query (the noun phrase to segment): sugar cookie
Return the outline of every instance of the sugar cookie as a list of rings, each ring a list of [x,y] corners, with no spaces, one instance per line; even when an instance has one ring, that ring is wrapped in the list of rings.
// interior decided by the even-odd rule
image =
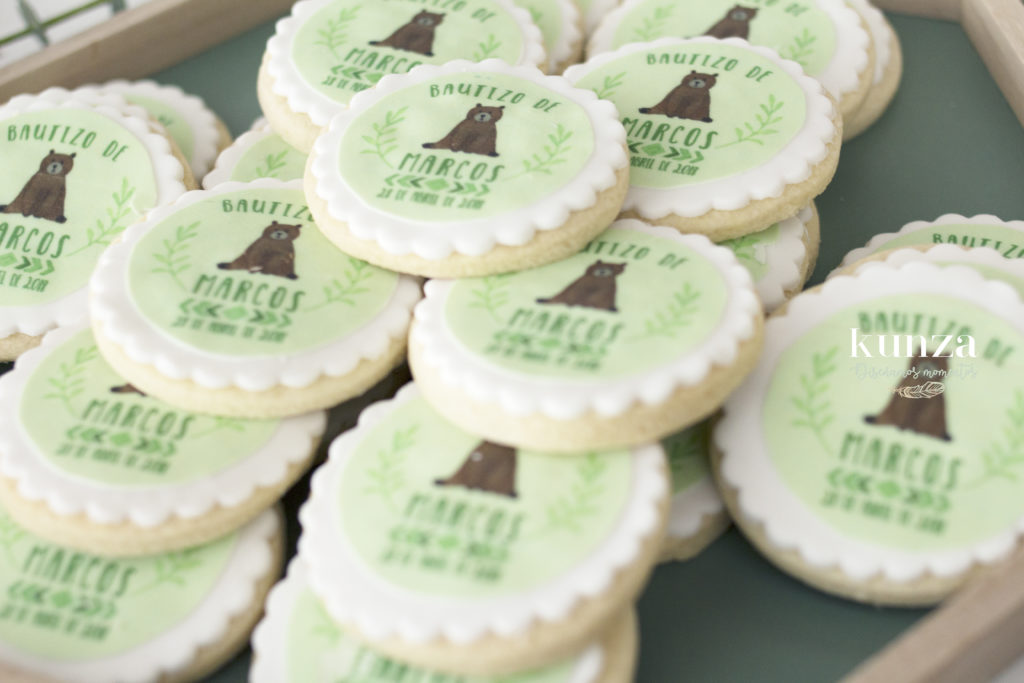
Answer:
[[[737,524],[767,558],[792,575],[827,592],[866,602],[899,605],[932,605],[963,584],[978,567],[1005,558],[1017,545],[1024,522],[1024,503],[1016,483],[1021,458],[1024,368],[1024,303],[1015,288],[965,267],[915,262],[896,267],[882,266],[837,278],[794,298],[766,324],[764,354],[756,370],[726,403],[714,435],[722,493]]]
[[[511,64],[547,65],[541,33],[526,10],[514,5],[512,0],[463,0],[440,7],[426,6],[422,0],[395,0],[367,2],[360,0],[301,0],[294,5],[290,16],[278,22],[274,36],[269,40],[257,84],[260,106],[272,126],[291,146],[308,153],[319,133],[356,93],[372,88],[387,74],[403,74],[422,64],[442,64],[458,58],[480,61],[495,57]]]
[[[421,294],[417,280],[372,267],[335,249],[314,227],[299,181],[285,182],[266,179],[247,183],[224,183],[210,190],[188,193],[175,203],[154,212],[126,232],[122,240],[105,252],[91,283],[92,323],[100,351],[116,372],[143,391],[176,406],[210,414],[243,417],[283,417],[325,408],[357,395],[388,374],[403,358],[411,309]]]
[[[178,683],[198,680],[229,659],[246,644],[250,632],[260,616],[265,596],[280,571],[284,528],[278,512],[268,511],[240,530],[214,542],[175,553],[130,559],[103,558],[53,545],[29,534],[0,511],[0,580],[5,618],[0,621],[0,661],[34,681],[74,681],[78,683],[121,683],[151,681]]]
[[[570,65],[580,62],[583,51],[583,33],[582,28],[583,18],[575,0],[514,0],[517,5],[529,11],[532,19],[541,31],[548,59],[546,71],[552,74],[560,74]]]
[[[704,235],[718,242],[762,230],[797,213],[826,188],[836,169],[841,141],[841,119],[833,103],[817,81],[803,74],[795,63],[781,60],[774,51],[733,38],[722,41],[706,37],[688,40],[666,38],[650,43],[627,45],[614,52],[604,53],[566,71],[565,78],[615,103],[624,122],[631,159],[631,185],[621,215]]]
[[[40,346],[20,357],[14,370],[0,377],[0,498],[9,515],[25,528],[54,543],[104,555],[139,555],[166,552],[205,543],[235,530],[275,503],[310,464],[327,420],[322,412],[284,420],[249,420],[210,417],[176,409],[144,394],[114,373],[99,354],[90,329],[83,325],[51,331]]]
[[[848,140],[860,134],[877,121],[889,106],[899,87],[903,70],[903,58],[901,45],[897,34],[882,12],[875,7],[867,0],[847,0],[848,4],[860,14],[869,29],[875,50],[874,80],[866,98],[857,110],[847,116],[844,122],[844,139]]]
[[[247,182],[263,178],[271,178],[284,181],[303,179],[308,156],[290,146],[266,125],[246,132],[218,156],[214,167],[203,179],[203,188],[208,189],[227,181]]]
[[[628,0],[604,19],[589,41],[587,48],[588,57],[614,50],[628,43],[647,42],[664,37],[688,38],[701,35],[719,39],[743,39],[777,52],[782,58],[796,62],[807,74],[818,79],[837,101],[844,118],[853,114],[863,105],[874,79],[874,46],[863,19],[842,0],[804,0],[797,2],[750,3],[756,6],[748,7],[731,0],[705,0],[683,4],[658,0]]]
[[[313,683],[330,680],[361,681],[366,683],[383,682],[396,667],[401,669],[409,680],[445,681],[447,676],[414,668],[373,652],[349,636],[330,619],[321,602],[309,587],[308,572],[301,560],[294,560],[289,567],[287,578],[274,587],[268,599],[266,615],[253,635],[253,661],[250,672],[250,683]],[[631,611],[620,616],[606,635],[575,657],[534,672],[523,672],[512,675],[517,683],[622,683],[632,679],[637,647],[636,618]],[[489,677],[467,680],[459,677],[467,683],[499,683],[510,679]]]
[[[40,336],[54,327],[84,319],[87,307],[86,284],[102,251],[129,225],[153,207],[172,201],[185,191],[190,175],[174,155],[168,139],[150,130],[148,121],[106,105],[92,106],[68,98],[59,103],[47,96],[23,96],[0,108],[0,122],[7,131],[0,143],[0,240],[0,359],[10,360],[39,343]]]
[[[305,174],[307,199],[320,230],[343,251],[385,268],[430,277],[469,277],[522,269],[567,258],[606,228],[618,213],[630,179],[624,132],[614,107],[586,90],[573,88],[562,78],[541,75],[535,68],[509,66],[495,59],[478,64],[457,60],[440,67],[422,66],[405,75],[385,78],[373,90],[354,97],[350,109],[334,118],[325,134],[318,139]]]
[[[762,310],[748,273],[729,250],[712,244],[705,238],[629,220],[616,222],[581,252],[559,263],[497,277],[427,282],[425,299],[416,309],[410,340],[410,367],[425,397],[447,418],[464,429],[498,442],[559,452],[629,446],[661,439],[713,413],[755,364],[761,345]]]

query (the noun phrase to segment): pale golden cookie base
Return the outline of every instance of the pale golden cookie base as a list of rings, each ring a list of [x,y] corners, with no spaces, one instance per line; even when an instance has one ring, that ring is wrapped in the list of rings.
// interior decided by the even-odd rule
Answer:
[[[315,125],[307,114],[293,112],[287,102],[286,98],[277,94],[273,90],[274,81],[267,69],[269,55],[265,53],[258,73],[257,88],[258,100],[263,113],[274,131],[290,145],[305,154],[309,154],[321,130],[319,126]]]
[[[160,676],[156,683],[188,683],[202,679],[233,657],[247,645],[252,631],[262,616],[267,595],[279,577],[283,561],[284,543],[284,519],[278,509],[279,531],[269,543],[273,558],[270,571],[254,583],[252,601],[248,607],[230,620],[221,639],[197,650],[192,661],[182,670]],[[4,683],[58,683],[58,681],[36,673],[19,671],[9,664],[0,661],[0,680]]]
[[[807,180],[787,186],[780,196],[753,201],[744,207],[733,211],[713,210],[696,217],[687,217],[671,214],[656,218],[646,218],[631,210],[622,212],[620,218],[635,218],[653,225],[661,225],[673,227],[683,233],[703,234],[716,243],[739,237],[766,229],[774,224],[794,216],[821,194],[832,180],[838,164],[842,142],[842,120],[836,116],[833,120],[836,127],[836,134],[828,144],[825,158],[813,168]]]
[[[513,445],[519,448],[577,455],[582,452],[627,447],[650,443],[668,436],[713,414],[757,364],[763,341],[763,318],[758,315],[754,335],[739,344],[735,360],[728,366],[713,366],[704,379],[696,385],[679,387],[662,403],[651,405],[638,402],[621,414],[607,419],[592,412],[571,420],[558,420],[536,413],[523,417],[510,416],[496,403],[480,403],[461,388],[449,385],[441,376],[438,370],[424,359],[422,347],[412,342],[409,348],[410,368],[420,390],[434,409],[459,427],[492,441]]]
[[[633,680],[639,646],[638,622],[634,606],[630,606],[614,618],[606,635],[601,639],[603,659],[603,667],[594,683],[628,683]]]
[[[435,278],[458,278],[482,276],[531,268],[562,260],[580,251],[595,237],[601,233],[613,222],[621,206],[629,187],[629,166],[617,171],[615,185],[597,195],[594,206],[571,213],[563,226],[550,230],[537,230],[531,240],[522,246],[497,245],[486,253],[476,256],[453,253],[443,259],[431,260],[412,254],[395,255],[387,252],[374,240],[364,240],[353,236],[344,222],[336,220],[329,214],[327,203],[312,190],[317,183],[311,171],[312,156],[306,168],[305,181],[307,203],[321,232],[341,250],[352,256],[393,271]]]
[[[882,82],[872,87],[861,107],[848,117],[844,133],[844,140],[849,140],[861,134],[877,121],[886,111],[897,92],[901,81],[903,70],[903,56],[900,43],[896,33],[893,29],[891,36],[890,47],[890,60],[885,70]]]
[[[199,545],[215,540],[240,528],[277,502],[297,479],[301,477],[312,464],[319,445],[318,440],[304,459],[288,467],[283,478],[272,486],[256,488],[248,499],[239,505],[230,507],[216,506],[204,514],[194,518],[173,517],[154,527],[140,527],[129,520],[114,524],[102,524],[91,521],[85,514],[59,515],[44,501],[27,500],[18,493],[16,480],[0,475],[0,504],[18,524],[41,538],[61,546],[108,557],[126,557],[164,553]]]
[[[671,536],[667,534],[663,540],[658,562],[663,563],[674,561],[685,561],[691,559],[700,553],[728,529],[731,524],[731,519],[727,513],[721,512],[717,514],[705,515],[698,530],[694,534],[684,538]]]
[[[232,417],[255,418],[271,418],[298,415],[331,407],[361,394],[382,379],[404,359],[407,338],[392,339],[387,350],[378,358],[360,361],[350,373],[336,377],[324,375],[307,387],[295,388],[279,385],[265,391],[251,392],[234,387],[219,389],[208,389],[188,380],[179,380],[165,377],[152,366],[134,362],[120,347],[105,336],[101,322],[93,320],[94,337],[101,354],[114,371],[143,392],[174,406],[193,412]]]
[[[215,121],[218,134],[217,148],[218,152],[221,152],[232,144],[234,139],[226,124],[219,117],[215,115]]]
[[[624,609],[631,607],[646,583],[659,552],[669,509],[669,496],[665,495],[659,503],[659,521],[649,536],[642,541],[633,562],[617,572],[607,590],[596,597],[580,599],[571,613],[559,622],[537,621],[524,634],[512,637],[488,635],[463,646],[443,639],[421,644],[408,643],[395,637],[384,640],[371,640],[362,635],[354,624],[342,625],[351,636],[362,641],[373,650],[407,663],[435,671],[472,676],[497,676],[535,669],[575,656],[598,639],[620,620]],[[617,670],[632,669],[630,662],[622,661],[614,665]],[[616,680],[608,676],[609,683]]]
[[[786,299],[791,298],[802,291],[804,286],[813,272],[816,265],[820,247],[820,216],[813,201],[811,207],[813,215],[806,225],[806,232],[802,239],[805,249],[805,259],[800,269],[802,279],[798,285],[784,291]]]

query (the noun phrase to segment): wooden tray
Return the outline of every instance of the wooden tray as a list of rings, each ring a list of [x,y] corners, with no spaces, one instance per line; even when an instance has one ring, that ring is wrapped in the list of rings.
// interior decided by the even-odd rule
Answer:
[[[646,683],[683,681],[823,681],[843,678],[854,683],[985,681],[1024,652],[1024,554],[1000,566],[937,611],[877,609],[832,598],[805,587],[778,572],[757,555],[734,530],[693,561],[659,567],[641,601],[642,652],[637,680]],[[813,282],[819,282],[849,249],[863,245],[875,233],[893,231],[911,220],[932,219],[943,213],[992,213],[1007,218],[1024,218],[1024,131],[1016,124],[1024,122],[1024,5],[1018,0],[877,0],[879,7],[918,16],[891,16],[905,51],[904,83],[891,108],[876,126],[844,147],[837,178],[818,202],[823,226],[822,250]],[[288,11],[290,0],[155,0],[73,39],[0,70],[0,102],[21,91],[35,91],[52,84],[70,85],[116,77],[151,76],[203,96],[237,135],[259,114],[255,93],[256,73],[265,42],[274,29],[267,21]],[[248,653],[244,653],[207,680],[213,683],[239,683],[247,679]],[[296,536],[295,511],[306,495],[305,480],[286,497],[292,545]],[[336,427],[352,416],[335,414]],[[196,58],[180,60],[216,45]]]

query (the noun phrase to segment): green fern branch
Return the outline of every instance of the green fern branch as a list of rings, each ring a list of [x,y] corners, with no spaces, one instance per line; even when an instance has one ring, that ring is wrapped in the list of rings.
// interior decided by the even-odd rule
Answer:
[[[386,157],[397,148],[397,126],[405,120],[405,114],[408,107],[386,112],[383,123],[373,123],[374,136],[365,135],[361,137],[368,146],[359,153],[378,156],[389,168],[393,168],[392,163]]]
[[[795,61],[806,68],[806,59],[812,55],[814,50],[813,45],[818,39],[805,27],[800,35],[796,36],[791,44],[787,46],[783,49],[782,54],[785,58]]]
[[[835,346],[824,353],[813,353],[812,358],[811,374],[800,374],[800,384],[804,393],[790,397],[790,402],[796,409],[798,416],[791,421],[792,427],[802,427],[810,430],[826,453],[831,453],[832,449],[825,435],[825,431],[834,419],[833,407],[827,396],[830,386],[827,380],[836,369],[835,361],[839,348]]]
[[[79,413],[74,407],[73,400],[83,392],[85,387],[85,379],[84,375],[88,364],[95,360],[98,354],[98,350],[95,344],[77,349],[71,363],[61,363],[59,367],[59,374],[55,377],[51,377],[47,379],[48,384],[52,387],[51,391],[43,396],[44,399],[52,399],[59,400],[71,416],[77,417]]]
[[[984,472],[977,478],[964,486],[973,488],[997,478],[1016,483],[1020,481],[1019,467],[1024,466],[1024,391],[1016,390],[1014,398],[1014,402],[1007,411],[1006,422],[1002,431],[1003,442],[994,441],[981,453]]]
[[[480,286],[470,291],[473,301],[468,305],[472,308],[479,308],[485,311],[498,323],[501,319],[498,312],[508,301],[508,294],[507,289],[508,275],[497,275],[480,278]]]
[[[163,239],[163,253],[156,253],[152,256],[158,265],[150,271],[154,274],[166,274],[170,276],[182,291],[187,291],[187,287],[179,277],[191,267],[190,257],[186,250],[189,241],[198,236],[199,221],[187,226],[177,226],[173,239]]]
[[[567,494],[547,506],[546,511],[547,530],[579,532],[585,519],[599,511],[601,497],[605,490],[604,479],[607,469],[607,460],[596,453],[590,453],[580,458],[576,473],[576,477]]]
[[[403,467],[407,450],[415,444],[418,425],[415,424],[405,429],[395,431],[392,436],[392,441],[388,449],[378,451],[375,466],[366,472],[370,482],[363,491],[368,495],[375,495],[381,497],[389,507],[394,509],[396,505],[394,499],[395,494],[405,486],[406,481]]]
[[[86,244],[69,253],[69,257],[77,254],[94,246],[99,245],[104,247],[108,246],[113,239],[126,228],[129,223],[126,219],[135,215],[131,201],[135,194],[136,189],[125,176],[122,180],[121,189],[111,194],[112,204],[106,208],[106,221],[97,218],[95,228],[86,229]]]
[[[315,311],[327,306],[339,304],[349,306],[355,306],[358,295],[371,291],[364,284],[374,276],[374,271],[367,262],[349,257],[349,266],[342,274],[343,281],[336,279],[331,280],[329,284],[323,287],[324,300],[318,304],[304,309],[307,312]]]
[[[277,178],[277,172],[283,169],[287,164],[285,159],[288,153],[288,150],[283,150],[276,154],[269,154],[265,157],[264,162],[265,166],[257,166],[255,173],[256,177],[261,178]]]
[[[137,595],[148,592],[162,585],[170,583],[183,589],[187,584],[186,574],[203,564],[201,555],[202,547],[194,547],[157,556],[154,560],[154,567],[156,574],[153,580],[135,590],[132,594]]]
[[[634,42],[648,42],[664,35],[664,24],[671,18],[674,9],[673,5],[664,5],[656,7],[651,15],[643,19],[640,26],[634,30],[633,39]]]
[[[477,49],[473,54],[473,61],[482,61],[493,56],[502,45],[493,34],[489,34],[486,39],[478,44]]]
[[[342,8],[335,19],[329,19],[325,28],[317,31],[318,39],[312,44],[324,47],[329,50],[336,61],[340,62],[341,58],[336,49],[346,41],[348,25],[357,17],[360,6],[348,8]]]
[[[572,150],[572,146],[568,144],[574,133],[559,123],[556,131],[547,137],[548,143],[543,148],[543,154],[533,154],[530,159],[523,161],[523,170],[516,174],[511,175],[506,179],[511,180],[525,175],[536,174],[552,175],[552,169],[556,166],[566,163],[566,155]]]
[[[745,122],[742,128],[738,127],[735,129],[736,139],[731,142],[722,144],[717,148],[724,148],[747,142],[751,142],[763,146],[764,142],[761,138],[778,133],[778,129],[771,128],[784,120],[778,113],[784,107],[784,102],[777,100],[774,95],[770,95],[768,101],[760,106],[761,113],[757,114],[754,122]]]
[[[611,76],[606,76],[603,80],[601,87],[595,92],[600,99],[611,99],[614,95],[616,90],[624,84],[627,72],[621,72]]]
[[[697,303],[702,293],[693,288],[689,283],[685,283],[681,289],[674,293],[671,301],[665,309],[657,312],[645,321],[643,332],[633,338],[637,340],[646,339],[653,337],[664,337],[673,338],[682,329],[689,325],[693,316],[699,308]]]

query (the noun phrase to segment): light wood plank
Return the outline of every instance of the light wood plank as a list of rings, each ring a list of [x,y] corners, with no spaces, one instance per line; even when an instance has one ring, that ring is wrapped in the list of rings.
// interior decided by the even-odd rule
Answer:
[[[961,4],[969,4],[976,0],[873,0],[873,4],[884,10],[900,13],[954,21],[959,21],[961,14]]]
[[[1024,4],[1019,0],[971,0],[965,4],[962,20],[964,28],[1010,105],[1024,126]]]
[[[56,85],[68,87],[115,78],[139,78],[174,64],[273,18],[287,14],[293,0],[153,0],[147,4],[118,14],[104,23],[16,62],[0,70],[0,103],[22,92],[35,92]]]
[[[856,669],[843,683],[962,683],[967,681],[983,683],[1002,671],[1024,653],[1024,555],[1024,551],[1018,551],[1009,561],[988,571],[914,628]]]

